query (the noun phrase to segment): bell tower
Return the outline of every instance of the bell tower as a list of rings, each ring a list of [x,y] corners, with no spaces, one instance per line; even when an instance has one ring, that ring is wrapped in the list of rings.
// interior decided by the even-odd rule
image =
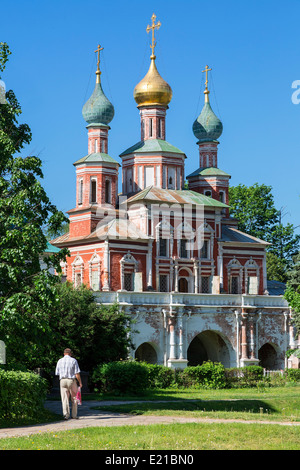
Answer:
[[[117,199],[119,163],[108,154],[108,138],[109,124],[112,120],[114,116],[114,108],[103,92],[100,76],[101,76],[100,65],[100,52],[104,49],[99,44],[96,51],[98,57],[96,75],[96,82],[94,90],[91,96],[83,107],[82,112],[83,118],[87,122],[88,136],[88,154],[74,163],[76,170],[76,207],[68,212],[70,219],[70,237],[75,237],[89,234],[94,231],[98,223],[105,214],[116,207]]]

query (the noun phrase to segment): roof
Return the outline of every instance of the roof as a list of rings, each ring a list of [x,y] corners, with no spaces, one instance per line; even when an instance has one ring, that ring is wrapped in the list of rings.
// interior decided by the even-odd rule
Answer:
[[[51,241],[58,245],[65,244],[69,244],[73,242],[80,241],[85,241],[89,242],[93,240],[98,241],[102,241],[106,239],[138,240],[142,240],[144,241],[150,238],[143,232],[134,224],[127,219],[121,218],[111,218],[107,217],[97,225],[97,229],[89,235],[78,237],[74,237],[70,238],[69,233],[63,235]]]
[[[125,203],[140,201],[148,201],[159,202],[157,201],[166,202],[172,204],[190,204],[203,205],[207,207],[211,207],[224,208],[229,206],[217,200],[194,191],[190,190],[178,190],[162,189],[154,186],[150,186],[131,197],[124,202]]]
[[[278,281],[269,281],[268,279],[267,284],[267,289],[269,293],[269,295],[283,295],[285,291],[286,287],[286,284]]]
[[[60,252],[60,249],[57,247],[52,245],[51,243],[47,242],[47,247],[44,251],[44,253],[56,253]]]
[[[186,177],[187,179],[194,176],[225,176],[230,178],[231,176],[222,170],[213,167],[210,167],[206,168],[200,168],[196,170],[192,173]]]
[[[107,239],[133,239],[137,240],[139,239],[144,240],[148,240],[149,238],[145,233],[141,231],[138,227],[127,219],[122,218],[115,219],[115,218],[110,221],[105,220],[97,225],[97,230],[86,237],[88,239],[96,237],[101,240]]]
[[[150,153],[157,152],[159,153],[164,152],[180,154],[185,156],[184,152],[179,149],[166,141],[162,139],[146,139],[148,140],[141,141],[137,143],[120,154],[120,156],[123,156],[134,153]]]
[[[92,163],[107,162],[117,164],[119,165],[119,163],[106,153],[91,153],[93,154],[89,154],[82,158],[78,160],[73,164],[76,165],[83,163]]]
[[[264,245],[266,246],[271,244],[260,239],[240,231],[236,228],[225,225],[222,225],[222,232],[220,241],[223,242],[243,243],[260,244]]]

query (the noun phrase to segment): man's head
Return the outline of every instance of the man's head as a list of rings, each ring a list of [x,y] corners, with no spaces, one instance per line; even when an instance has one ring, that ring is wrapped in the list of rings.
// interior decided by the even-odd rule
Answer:
[[[70,357],[72,353],[71,349],[67,348],[64,350],[64,355],[70,355]]]

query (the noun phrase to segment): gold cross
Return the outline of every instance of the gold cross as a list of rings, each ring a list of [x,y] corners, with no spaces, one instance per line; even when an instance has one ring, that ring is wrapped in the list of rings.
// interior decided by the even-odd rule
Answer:
[[[101,52],[104,48],[100,46],[100,43],[97,48],[94,52],[98,52],[97,68],[97,71],[100,71],[99,67],[100,63],[100,50]]]
[[[148,25],[146,29],[147,33],[149,33],[151,29],[152,31],[152,43],[150,46],[150,47],[152,50],[152,54],[151,58],[155,58],[154,51],[156,45],[154,33],[155,31],[155,29],[159,29],[161,25],[160,21],[158,21],[155,25],[156,16],[153,12],[152,18],[151,16],[152,22],[152,26],[150,26]]]
[[[205,86],[207,89],[208,81],[208,71],[209,71],[213,70],[207,66],[209,65],[206,65],[205,70],[201,71],[206,73],[206,79]]]

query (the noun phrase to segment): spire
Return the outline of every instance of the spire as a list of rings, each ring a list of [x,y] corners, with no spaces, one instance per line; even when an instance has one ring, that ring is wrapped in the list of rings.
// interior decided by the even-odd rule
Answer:
[[[94,52],[97,52],[98,54],[97,61],[96,82],[96,83],[100,83],[100,77],[101,73],[100,68],[100,50],[101,52],[104,48],[100,46],[100,43],[97,48]]]
[[[209,101],[209,93],[210,93],[208,89],[208,71],[209,71],[213,70],[207,66],[209,65],[206,65],[205,70],[202,71],[202,73],[206,73],[205,90],[204,89],[205,99],[205,103],[208,103]]]
[[[154,33],[155,33],[155,29],[159,29],[161,25],[160,21],[158,21],[155,25],[156,16],[153,12],[152,18],[151,16],[152,24],[151,26],[148,25],[146,29],[147,33],[149,33],[152,29],[152,43],[150,46],[150,47],[152,50],[152,54],[150,58],[154,60],[155,60],[156,57],[154,53],[155,48],[156,44]]]

